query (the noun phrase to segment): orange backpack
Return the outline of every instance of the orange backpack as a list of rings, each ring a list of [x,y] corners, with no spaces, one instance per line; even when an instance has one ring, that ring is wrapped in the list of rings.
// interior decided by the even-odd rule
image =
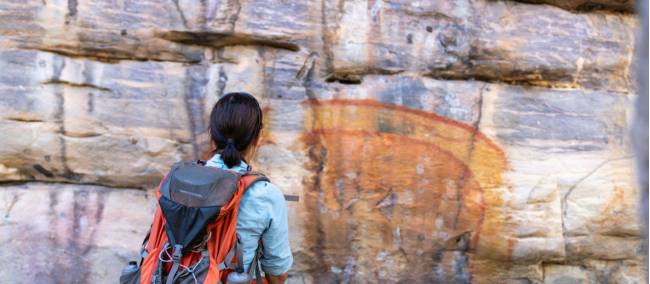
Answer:
[[[254,183],[261,180],[269,181],[266,177],[260,174],[248,173],[241,175],[231,171],[205,166],[203,161],[184,161],[175,164],[159,185],[156,193],[159,201],[151,228],[142,245],[140,263],[133,262],[121,273],[120,284],[153,283],[169,284],[176,283],[226,283],[228,273],[234,270],[243,271],[241,250],[237,244],[236,227],[239,205],[244,192]],[[260,247],[248,272],[251,279],[255,277],[258,283],[263,282],[259,267]]]

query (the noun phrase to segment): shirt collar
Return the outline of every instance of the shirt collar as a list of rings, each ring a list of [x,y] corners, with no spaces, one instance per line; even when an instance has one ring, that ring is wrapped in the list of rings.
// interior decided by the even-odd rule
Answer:
[[[242,160],[239,165],[228,168],[228,167],[223,160],[220,155],[220,154],[217,153],[210,159],[206,162],[206,166],[216,167],[217,168],[226,169],[237,172],[237,173],[242,174],[246,173],[249,169],[249,165],[247,164]]]

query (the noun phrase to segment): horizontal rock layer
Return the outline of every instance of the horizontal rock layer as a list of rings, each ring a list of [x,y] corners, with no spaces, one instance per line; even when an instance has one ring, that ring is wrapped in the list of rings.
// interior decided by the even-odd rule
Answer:
[[[541,4],[547,4],[557,6],[566,9],[582,11],[599,10],[609,10],[627,12],[634,12],[636,7],[636,1],[630,0],[559,0],[520,0],[520,2],[532,3]]]
[[[487,81],[505,81],[510,83],[573,88],[607,89],[614,91],[625,91],[629,85],[630,53],[634,45],[633,27],[635,23],[633,16],[606,14],[574,14],[554,7],[521,5],[507,2],[436,2],[427,6],[420,6],[413,4],[376,1],[371,8],[364,2],[348,1],[336,14],[336,29],[327,32],[332,63],[331,70],[333,77],[350,78],[369,73],[391,74],[409,71],[436,78],[463,79],[474,78]]]
[[[557,283],[563,281],[633,283],[645,281],[646,269],[638,255],[641,235],[636,214],[637,192],[626,130],[636,87],[632,86],[636,19],[630,12],[631,1],[543,1],[550,6],[498,1],[334,1],[308,2],[207,0],[197,4],[184,1],[126,1],[109,4],[102,1],[3,1],[0,5],[0,153],[0,181],[19,183],[0,186],[8,240],[17,240],[0,253],[0,262],[27,276],[17,279],[16,273],[0,274],[6,282],[114,282],[122,263],[134,257],[155,203],[142,188],[153,188],[174,161],[208,156],[207,116],[219,96],[232,91],[249,91],[261,101],[265,115],[263,139],[253,164],[285,192],[302,196],[300,203],[290,203],[290,237],[295,259],[289,282]],[[55,266],[79,273],[75,274],[56,275]]]

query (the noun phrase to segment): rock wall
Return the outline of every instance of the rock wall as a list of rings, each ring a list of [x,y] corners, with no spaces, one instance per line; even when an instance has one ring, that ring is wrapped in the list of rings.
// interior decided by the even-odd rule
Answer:
[[[301,202],[289,204],[292,248],[296,259],[290,274],[291,283],[374,282],[486,283],[646,283],[647,269],[641,256],[641,231],[636,209],[639,193],[633,174],[633,161],[627,132],[635,94],[633,53],[637,25],[632,1],[589,0],[569,1],[494,1],[480,0],[412,1],[398,0],[248,1],[226,0],[186,1],[5,0],[0,2],[0,172],[3,220],[0,280],[11,283],[114,283],[122,264],[133,258],[156,205],[151,190],[174,161],[203,157],[208,149],[207,115],[215,101],[226,92],[247,91],[258,97],[265,110],[265,133],[254,166],[267,174],[285,193],[301,195]]]

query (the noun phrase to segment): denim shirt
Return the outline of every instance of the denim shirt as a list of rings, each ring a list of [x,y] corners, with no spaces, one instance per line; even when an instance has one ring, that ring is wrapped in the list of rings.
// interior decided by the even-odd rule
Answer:
[[[237,222],[237,234],[242,246],[244,269],[248,271],[256,252],[260,238],[263,243],[263,251],[260,261],[264,272],[274,275],[279,275],[288,271],[292,265],[293,259],[288,238],[288,213],[283,193],[274,184],[264,181],[260,181],[253,184],[244,194],[241,200]],[[208,166],[231,170],[242,174],[247,171],[248,165],[242,161],[239,165],[228,169],[218,153],[205,163]]]

